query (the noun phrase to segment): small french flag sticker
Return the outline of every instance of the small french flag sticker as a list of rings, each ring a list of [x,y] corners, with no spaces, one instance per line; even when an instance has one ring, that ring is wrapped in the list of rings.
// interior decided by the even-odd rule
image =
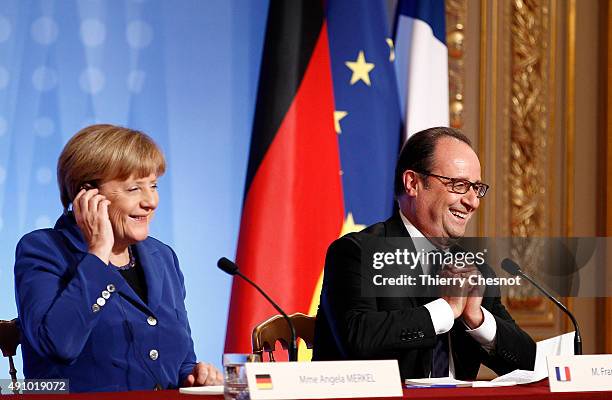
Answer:
[[[571,376],[569,367],[555,367],[557,381],[571,381]]]

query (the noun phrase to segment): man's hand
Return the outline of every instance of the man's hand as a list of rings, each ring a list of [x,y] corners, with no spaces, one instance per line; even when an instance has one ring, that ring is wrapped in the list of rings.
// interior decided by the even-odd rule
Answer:
[[[444,286],[440,297],[448,303],[452,310],[455,319],[462,315],[466,306],[467,297],[470,289],[467,284],[462,287],[458,285],[448,285]],[[441,270],[440,277],[447,278],[457,278],[462,277],[464,269],[448,265]]]
[[[202,362],[198,362],[195,366],[191,374],[187,376],[183,382],[182,387],[201,386],[208,386],[219,385],[223,384],[223,377],[221,372],[216,369],[213,365],[206,363]]]
[[[472,329],[478,328],[484,320],[484,315],[481,308],[482,298],[485,288],[484,286],[474,285],[470,287],[465,307],[462,314],[462,317],[465,323]],[[476,267],[472,266],[465,270],[466,277],[473,275],[480,276],[480,272]],[[476,281],[474,278],[472,281]]]
[[[456,319],[460,317],[463,313],[465,308],[466,302],[466,296],[442,296],[441,298],[447,302],[451,308],[453,312],[453,318]]]

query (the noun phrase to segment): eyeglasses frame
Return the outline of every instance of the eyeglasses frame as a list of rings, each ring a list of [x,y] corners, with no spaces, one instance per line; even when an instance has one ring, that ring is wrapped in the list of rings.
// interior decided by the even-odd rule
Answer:
[[[466,179],[460,178],[455,178],[434,174],[429,172],[419,171],[414,171],[417,173],[423,175],[435,177],[440,179],[444,179],[450,182],[443,183],[448,188],[450,184],[451,193],[465,194],[471,189],[473,189],[477,196],[477,198],[483,198],[491,186],[482,182],[472,182]],[[466,182],[469,184],[468,189],[464,192],[459,192],[454,189],[454,182]],[[480,196],[476,186],[480,186],[485,188],[484,193]]]

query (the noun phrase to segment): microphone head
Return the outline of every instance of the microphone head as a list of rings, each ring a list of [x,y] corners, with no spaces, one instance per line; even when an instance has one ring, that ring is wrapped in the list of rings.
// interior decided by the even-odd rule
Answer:
[[[522,272],[520,268],[517,263],[512,260],[508,258],[506,258],[502,261],[501,265],[502,269],[512,276],[516,276],[520,274]]]
[[[223,257],[218,260],[217,265],[220,269],[228,274],[233,275],[235,275],[238,271],[238,267],[235,263],[228,259],[224,257]]]

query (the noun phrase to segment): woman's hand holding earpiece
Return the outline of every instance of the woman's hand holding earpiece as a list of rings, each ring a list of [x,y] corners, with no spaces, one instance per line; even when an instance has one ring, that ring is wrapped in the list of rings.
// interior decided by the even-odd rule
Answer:
[[[110,259],[111,253],[114,243],[114,235],[108,212],[108,207],[111,202],[104,196],[100,194],[97,188],[87,190],[83,188],[78,193],[73,202],[73,210],[76,221],[84,236],[85,240],[88,245],[88,252],[95,255],[101,259],[104,263],[108,264]]]

